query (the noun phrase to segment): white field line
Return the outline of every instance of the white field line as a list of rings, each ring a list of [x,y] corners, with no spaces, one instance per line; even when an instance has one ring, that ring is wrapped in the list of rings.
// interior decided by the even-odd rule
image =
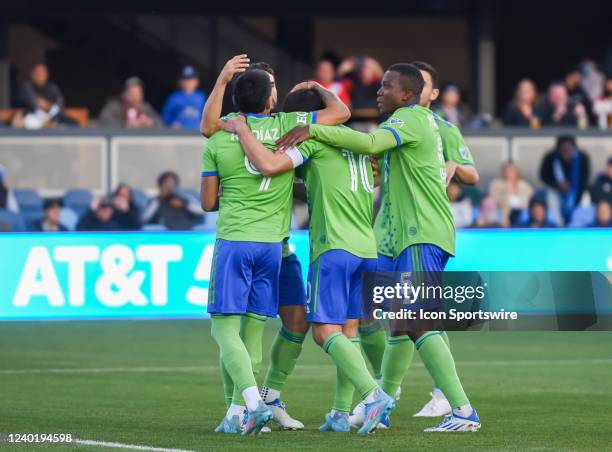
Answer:
[[[51,368],[29,369],[0,369],[0,375],[43,374],[87,374],[110,373],[152,373],[199,372],[214,371],[218,370],[219,366],[192,366],[174,367],[170,366],[168,367],[114,367],[92,368]],[[482,361],[468,361],[456,362],[457,367],[497,367],[520,366],[565,365],[576,365],[599,364],[607,365],[612,364],[612,359],[576,359],[572,360],[504,360]],[[318,365],[298,365],[297,368],[302,369],[333,368],[333,364],[322,364]],[[410,367],[423,367],[423,363],[415,363]]]
[[[73,442],[77,444],[92,446],[98,446],[108,448],[113,448],[126,449],[146,451],[157,452],[194,452],[190,450],[172,448],[164,448],[147,446],[139,445],[133,445],[114,442],[99,441],[91,440],[75,439]]]

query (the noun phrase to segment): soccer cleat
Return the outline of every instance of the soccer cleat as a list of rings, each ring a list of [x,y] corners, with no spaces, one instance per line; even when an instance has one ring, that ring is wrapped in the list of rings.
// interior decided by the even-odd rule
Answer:
[[[365,417],[365,403],[362,401],[356,405],[351,416],[349,417],[349,421],[352,428],[359,429],[363,424]],[[387,415],[378,425],[377,428],[386,429],[390,427],[390,419]]]
[[[264,426],[272,419],[273,415],[272,413],[264,403],[263,401],[260,401],[258,406],[256,410],[252,411],[247,410],[242,431],[242,435],[246,435],[255,434],[259,433]]]
[[[215,428],[215,432],[218,433],[233,434],[237,434],[241,433],[242,428],[242,424],[238,415],[233,415],[231,419],[227,417],[224,417],[220,424]]]
[[[469,417],[464,417],[457,414],[453,413],[445,417],[441,423],[434,427],[425,429],[424,432],[475,432],[479,430],[481,426],[480,420],[475,409],[473,409]]]
[[[366,435],[373,431],[384,418],[386,418],[391,411],[395,406],[395,400],[380,389],[376,389],[375,395],[376,399],[372,402],[365,405],[365,418],[363,424],[357,433],[360,435]]]
[[[281,429],[286,430],[299,430],[304,428],[304,424],[297,420],[292,418],[287,412],[284,403],[280,399],[276,399],[271,402],[266,404],[268,409],[273,413],[273,422],[278,425]]]
[[[333,416],[329,412],[325,416],[325,423],[319,427],[319,431],[323,432],[327,432],[331,431],[336,432],[350,432],[350,426],[348,412],[336,411]]]
[[[264,426],[260,431],[260,433],[271,433],[271,431],[270,427],[266,426]]]
[[[452,410],[450,405],[447,399],[441,392],[436,391],[431,393],[432,399],[426,404],[425,404],[421,410],[413,415],[415,417],[436,417],[445,416],[450,414]]]

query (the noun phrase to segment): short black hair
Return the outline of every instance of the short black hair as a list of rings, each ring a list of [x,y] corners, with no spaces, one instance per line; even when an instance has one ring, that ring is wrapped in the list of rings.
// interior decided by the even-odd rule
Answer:
[[[298,111],[303,112],[308,112],[320,110],[325,108],[325,104],[320,94],[317,90],[311,88],[309,89],[302,89],[291,92],[285,97],[283,104],[283,112],[294,112]]]
[[[261,61],[260,62],[256,62],[252,64],[250,64],[247,70],[262,70],[273,76],[275,76],[274,70],[273,69],[271,65],[265,62]]]
[[[411,64],[405,63],[397,63],[390,66],[387,70],[399,73],[400,75],[401,82],[404,88],[412,92],[413,95],[420,96],[421,93],[424,86],[424,80],[420,71],[418,68]]]
[[[58,198],[53,198],[49,199],[46,199],[43,204],[43,210],[45,211],[49,209],[55,207],[59,207],[60,209],[64,206],[63,205],[62,201]]]
[[[439,87],[439,75],[436,69],[430,64],[426,62],[420,61],[415,61],[409,64],[411,64],[420,70],[427,72],[430,76],[432,80],[432,85],[435,90]]]
[[[260,69],[253,69],[242,73],[237,79],[234,88],[233,98],[235,107],[242,113],[260,113],[264,110],[271,93],[272,87],[268,73]]]
[[[167,178],[173,178],[177,182],[177,186],[180,181],[179,177],[177,173],[173,171],[164,171],[159,175],[157,179],[157,184],[159,188]]]
[[[576,147],[576,140],[575,136],[568,134],[564,135],[560,135],[557,137],[556,144],[556,148],[560,148],[562,144],[567,143],[569,143]]]

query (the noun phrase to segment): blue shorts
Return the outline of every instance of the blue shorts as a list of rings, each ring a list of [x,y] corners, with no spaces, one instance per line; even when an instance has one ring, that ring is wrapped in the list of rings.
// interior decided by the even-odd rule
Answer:
[[[299,260],[294,253],[282,258],[279,280],[279,307],[288,306],[306,306],[306,295],[302,273],[302,268]]]
[[[400,283],[409,281],[416,286],[423,285],[426,287],[443,287],[443,271],[451,255],[434,244],[416,244],[406,248],[393,262],[393,269]],[[444,308],[442,299],[434,297],[422,297],[417,302],[410,305],[403,305],[404,309],[440,310]]]
[[[309,268],[306,311],[308,322],[343,325],[347,319],[357,319],[365,317],[362,302],[362,272],[376,272],[377,259],[360,258],[344,250],[329,250],[318,257],[315,261],[311,263]]]
[[[377,271],[380,272],[392,272],[393,270],[393,266],[394,262],[393,257],[385,255],[379,253],[378,255],[377,264]]]
[[[208,308],[208,314],[243,314],[247,311],[270,317],[276,317],[278,309],[279,287],[279,278],[282,256],[282,243],[239,242],[217,239],[215,245],[209,289]]]

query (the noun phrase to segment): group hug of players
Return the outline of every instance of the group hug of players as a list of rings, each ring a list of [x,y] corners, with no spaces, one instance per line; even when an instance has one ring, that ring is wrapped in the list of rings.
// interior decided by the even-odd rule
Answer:
[[[266,424],[271,421],[284,429],[302,429],[304,425],[287,414],[280,393],[296,363],[309,327],[316,343],[330,356],[337,368],[336,390],[333,405],[319,429],[323,431],[368,433],[391,425],[389,415],[399,398],[401,384],[416,349],[435,383],[432,398],[416,416],[444,416],[441,422],[426,432],[459,432],[479,430],[481,421],[467,398],[458,376],[446,334],[425,322],[390,322],[390,337],[379,321],[368,319],[360,296],[363,272],[440,273],[455,250],[455,230],[445,186],[453,177],[469,185],[479,180],[469,151],[458,129],[435,115],[428,107],[438,94],[438,73],[425,62],[392,64],[385,73],[377,97],[379,110],[389,118],[371,133],[362,133],[340,125],[350,118],[349,108],[332,92],[314,82],[299,83],[285,98],[280,112],[272,114],[278,101],[273,69],[265,63],[251,63],[247,55],[238,55],[226,63],[206,104],[200,131],[209,138],[202,154],[201,201],[205,211],[219,210],[218,228],[210,279],[208,307],[212,334],[220,349],[220,365],[227,412],[215,432],[247,435],[269,430]],[[310,259],[307,288],[303,285],[301,265],[287,244],[291,220],[294,179],[299,178],[305,185],[310,216]],[[278,316],[283,320],[270,352],[270,365],[260,391],[256,382],[262,359],[262,337],[266,318]],[[221,118],[222,102],[228,86],[237,112]],[[372,227],[374,185],[381,184],[381,207]],[[355,390],[361,400],[350,415]],[[361,349],[372,367],[370,373]],[[419,309],[438,309],[424,304]]]

